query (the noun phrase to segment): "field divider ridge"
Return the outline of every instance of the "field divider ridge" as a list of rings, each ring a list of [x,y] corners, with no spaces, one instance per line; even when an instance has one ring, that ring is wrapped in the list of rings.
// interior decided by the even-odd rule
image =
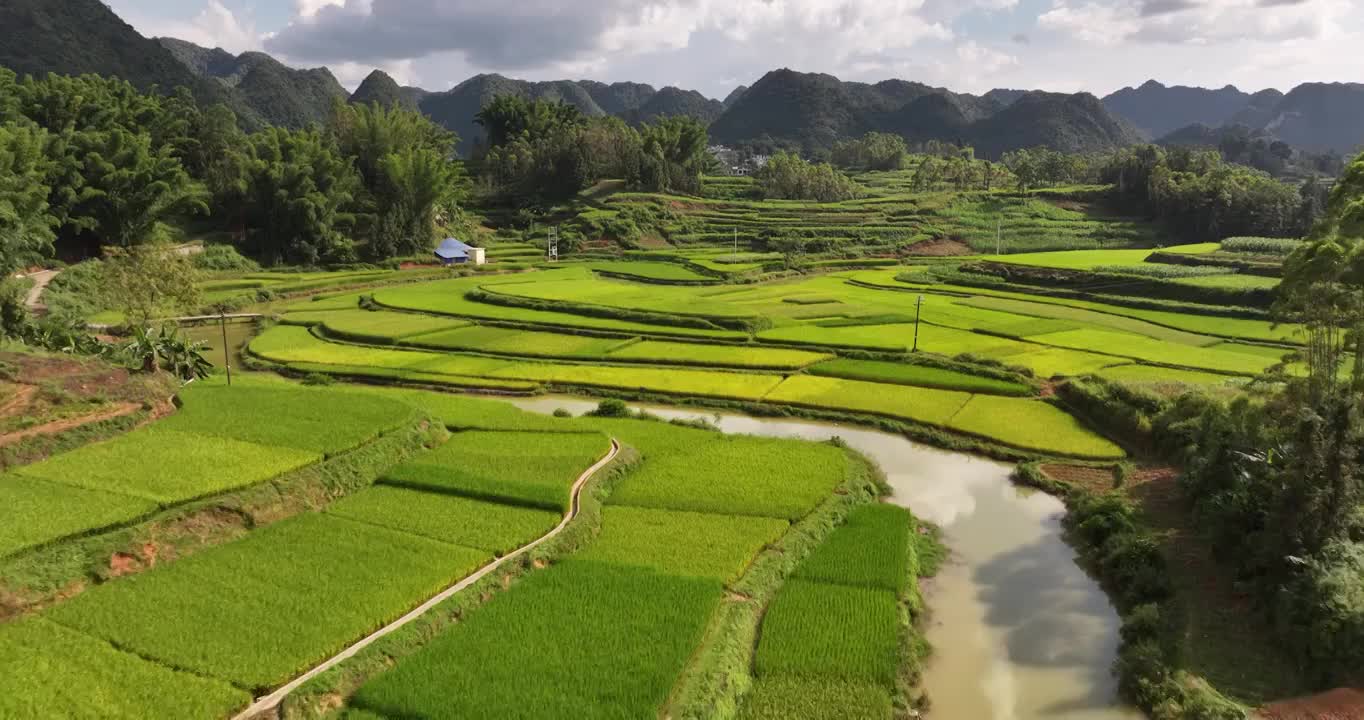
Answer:
[[[556,526],[547,533],[507,554],[490,562],[445,590],[430,598],[403,616],[368,635],[269,694],[255,700],[250,706],[233,716],[232,720],[250,720],[276,708],[288,695],[314,677],[338,665],[380,639],[423,615],[436,606],[490,574],[507,562],[522,555],[562,532],[580,511],[580,491],[587,481],[614,459],[620,451],[620,442],[611,437],[611,446],[607,454],[590,467],[582,472],[571,487],[571,508]]]

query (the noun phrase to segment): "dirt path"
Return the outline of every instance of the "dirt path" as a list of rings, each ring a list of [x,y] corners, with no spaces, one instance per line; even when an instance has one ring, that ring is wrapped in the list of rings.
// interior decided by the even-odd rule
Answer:
[[[25,299],[25,305],[33,312],[43,312],[46,308],[41,302],[41,296],[46,287],[60,271],[56,270],[44,270],[26,275],[34,281],[34,285],[28,292]]]
[[[0,436],[0,448],[37,435],[54,434],[92,423],[99,422],[131,414],[141,410],[142,405],[137,403],[121,403],[112,407],[87,415],[62,419]]]
[[[232,720],[249,720],[262,717],[277,707],[289,694],[314,677],[350,658],[371,644],[421,616],[448,598],[469,587],[496,570],[504,564],[558,535],[580,511],[580,492],[585,483],[615,458],[620,450],[620,444],[613,438],[609,452],[580,475],[571,488],[571,508],[557,526],[544,535],[491,562],[447,589],[429,599],[402,617],[348,647],[338,654],[314,667],[270,694],[256,700],[251,706],[234,716]]]
[[[1352,689],[1338,689],[1317,695],[1272,703],[1259,711],[1253,716],[1261,720],[1364,720],[1364,691]]]
[[[0,407],[0,417],[8,417],[17,414],[18,411],[27,407],[38,389],[35,385],[20,384],[16,386],[14,395]]]

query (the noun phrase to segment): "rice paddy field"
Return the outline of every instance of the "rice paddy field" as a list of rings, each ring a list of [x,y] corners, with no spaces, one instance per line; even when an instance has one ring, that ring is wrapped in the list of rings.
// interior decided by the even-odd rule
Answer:
[[[1208,386],[1216,377],[1240,382],[1269,370],[1301,340],[1298,328],[1248,318],[1208,315],[1217,308],[1125,304],[1047,295],[1008,285],[977,288],[921,281],[929,275],[896,269],[847,271],[754,283],[707,285],[665,284],[598,271],[591,262],[536,272],[445,280],[376,289],[372,298],[380,310],[340,307],[319,311],[303,305],[250,344],[253,355],[287,367],[428,384],[533,392],[541,388],[694,399],[700,402],[749,404],[893,419],[996,444],[1018,452],[1092,459],[1122,457],[1123,450],[1068,415],[1065,409],[1040,397],[1044,381],[1089,374],[1146,384],[1165,373],[1179,385]],[[1092,249],[1010,254],[995,259],[1018,264],[1078,271],[1127,266],[1158,267],[1154,252],[1194,256],[1220,251],[1216,242],[1163,249]],[[725,259],[719,248],[678,249],[676,262],[624,260],[684,268],[696,259]],[[1221,277],[1193,272],[1187,281]]]
[[[271,272],[211,279],[201,289],[220,300],[255,292],[316,295],[282,302],[243,351],[252,370],[229,388],[219,377],[181,389],[173,413],[132,430],[0,474],[0,573],[34,558],[96,557],[73,584],[21,613],[0,614],[0,652],[20,664],[0,678],[0,717],[223,718],[566,522],[566,535],[438,606],[433,615],[321,676],[325,710],[349,718],[624,718],[668,716],[704,673],[723,669],[724,714],[745,719],[894,718],[906,709],[901,681],[916,664],[920,525],[907,510],[879,503],[863,460],[842,445],[740,435],[642,418],[533,416],[502,401],[447,392],[574,393],[860,424],[1013,460],[1124,462],[1129,449],[1072,413],[1056,385],[1089,374],[1164,395],[1199,388],[1231,391],[1283,362],[1302,342],[1298,328],[1274,325],[1253,309],[965,280],[926,265],[898,266],[916,245],[950,239],[952,253],[1034,269],[1123,275],[1210,291],[1272,291],[1276,277],[1227,270],[1235,255],[1259,272],[1292,246],[1260,237],[1162,248],[1148,223],[1090,213],[1091,194],[907,193],[895,174],[865,173],[861,199],[829,204],[749,200],[742,181],[702,199],[610,192],[589,211],[597,221],[648,210],[662,218],[662,229],[632,250],[530,269],[538,244],[490,247],[503,269],[452,278],[444,271]],[[848,251],[794,260],[764,246],[770,229]],[[573,498],[574,481],[613,449],[624,453]],[[183,535],[196,537],[191,551],[156,553]],[[243,518],[229,533],[208,526],[221,515]],[[1011,238],[1005,254],[993,255],[997,229]]]

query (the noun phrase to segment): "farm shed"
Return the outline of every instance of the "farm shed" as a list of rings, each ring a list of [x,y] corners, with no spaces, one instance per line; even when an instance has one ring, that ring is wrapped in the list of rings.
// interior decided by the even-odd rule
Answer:
[[[447,238],[440,243],[434,252],[440,262],[447,265],[454,264],[471,263],[477,265],[485,264],[485,249],[471,246],[455,238]]]

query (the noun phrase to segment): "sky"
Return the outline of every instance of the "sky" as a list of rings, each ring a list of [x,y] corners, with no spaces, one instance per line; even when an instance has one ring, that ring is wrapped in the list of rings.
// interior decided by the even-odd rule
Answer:
[[[402,83],[442,91],[478,73],[496,73],[529,80],[582,79],[674,85],[718,98],[776,68],[828,73],[846,80],[876,81],[895,77],[977,94],[998,87],[1104,94],[1154,78],[1164,83],[1218,87],[1233,84],[1249,92],[1271,87],[1286,91],[1303,82],[1364,82],[1364,2],[1352,0],[507,0],[105,0],[115,12],[145,36],[170,36],[230,51],[263,50],[294,67],[328,66],[342,83],[352,89],[376,66]]]

